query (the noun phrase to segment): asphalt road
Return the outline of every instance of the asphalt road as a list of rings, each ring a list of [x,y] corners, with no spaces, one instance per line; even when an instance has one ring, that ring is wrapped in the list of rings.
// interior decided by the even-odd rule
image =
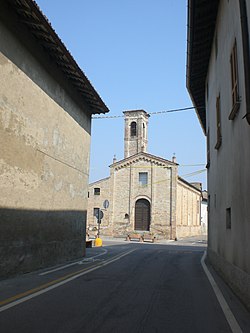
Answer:
[[[232,332],[227,320],[204,271],[201,264],[201,260],[206,246],[191,244],[141,244],[121,242],[107,242],[105,247],[88,249],[87,256],[76,262],[25,275],[21,277],[0,282],[0,333],[7,333],[34,333],[38,332],[45,333],[97,332],[106,333],[160,332],[179,333],[185,332],[196,333],[203,333]],[[247,311],[241,308],[244,313],[241,318],[243,322],[243,332],[250,332],[250,322]]]

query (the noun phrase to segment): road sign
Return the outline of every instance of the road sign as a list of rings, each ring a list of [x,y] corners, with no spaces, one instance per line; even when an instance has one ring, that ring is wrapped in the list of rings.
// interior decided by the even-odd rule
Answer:
[[[102,210],[99,210],[99,221],[102,221],[100,220],[103,218],[104,214]],[[100,223],[100,222],[99,222],[99,223]]]
[[[109,206],[109,201],[106,199],[103,203],[103,206],[106,210]]]
[[[101,223],[101,219],[102,219],[104,215],[103,211],[99,208],[98,208],[96,209],[95,210],[94,215],[97,219],[97,223]]]

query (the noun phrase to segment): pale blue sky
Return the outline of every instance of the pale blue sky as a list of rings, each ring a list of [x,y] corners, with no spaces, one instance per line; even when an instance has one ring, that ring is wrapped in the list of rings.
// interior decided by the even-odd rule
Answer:
[[[47,16],[53,27],[106,104],[110,110],[110,115],[122,115],[123,110],[142,109],[148,112],[153,112],[192,106],[186,87],[186,68],[187,0],[45,0],[36,0],[43,13]],[[196,167],[179,167],[179,175],[191,182],[200,181],[206,190],[206,173],[201,173],[194,176],[184,176],[205,168],[206,159],[205,152],[205,138],[194,110],[158,115],[152,115],[149,120],[149,135],[148,152],[155,155],[171,160],[173,153],[176,153],[177,161],[180,165],[189,165],[204,164]],[[109,176],[109,167],[115,153],[118,160],[123,158],[124,146],[123,139],[124,121],[123,117],[115,119],[92,119],[92,134],[90,172],[90,182]]]

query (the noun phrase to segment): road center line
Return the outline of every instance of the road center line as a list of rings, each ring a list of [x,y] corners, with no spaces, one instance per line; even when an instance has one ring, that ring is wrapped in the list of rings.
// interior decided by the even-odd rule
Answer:
[[[102,267],[110,264],[135,251],[137,249],[134,249],[118,255],[108,260],[100,262],[96,265],[90,268],[85,268],[81,270],[67,275],[43,285],[39,286],[35,288],[9,298],[4,300],[0,302],[0,312],[2,312],[17,305],[27,301],[38,296],[56,288],[82,276],[85,275]]]
[[[81,262],[86,261],[88,261],[84,259],[79,261],[78,261],[62,266],[56,268],[45,272],[40,273],[39,276],[43,276],[54,272],[57,271],[62,270],[71,266],[79,264]],[[99,254],[85,259],[89,259],[88,260],[96,258],[105,254],[108,252],[105,248],[103,252]]]
[[[201,260],[201,264],[213,289],[219,303],[223,311],[227,321],[233,333],[242,333],[242,331],[232,312],[223,295],[221,291],[215,281],[212,275],[208,269],[205,263],[206,254],[206,250],[203,255]]]

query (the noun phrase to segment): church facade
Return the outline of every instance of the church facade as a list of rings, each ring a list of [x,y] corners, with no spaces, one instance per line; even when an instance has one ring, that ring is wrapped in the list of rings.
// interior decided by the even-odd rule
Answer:
[[[124,159],[117,162],[115,158],[110,166],[110,176],[95,182],[89,185],[89,191],[87,221],[87,225],[90,230],[98,226],[95,214],[98,208],[102,209],[104,215],[101,224],[101,235],[117,237],[123,237],[132,232],[145,234],[149,233],[158,239],[175,239],[181,237],[201,234],[201,220],[200,216],[201,196],[201,190],[178,176],[178,165],[173,157],[172,161],[147,153],[147,132],[149,115],[143,110],[124,111],[125,120],[124,143]],[[102,206],[105,200],[106,205]]]

